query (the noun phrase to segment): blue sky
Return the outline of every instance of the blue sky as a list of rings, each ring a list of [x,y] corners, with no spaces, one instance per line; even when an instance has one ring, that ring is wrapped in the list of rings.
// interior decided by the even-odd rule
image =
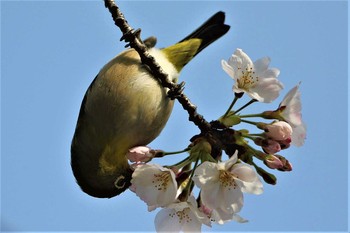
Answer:
[[[279,178],[276,186],[264,185],[265,191],[261,196],[246,195],[244,207],[240,214],[251,221],[245,224],[232,223],[202,230],[210,232],[261,231],[348,231],[348,130],[348,77],[348,27],[347,23],[348,5],[346,1],[292,1],[286,2],[268,1],[173,1],[122,1],[118,3],[131,26],[142,29],[143,38],[153,35],[158,37],[158,47],[164,47],[179,41],[217,11],[225,11],[231,30],[222,38],[207,48],[185,67],[179,79],[186,81],[185,92],[198,107],[198,111],[208,120],[216,119],[225,112],[233,97],[231,89],[233,82],[221,68],[220,61],[229,57],[236,48],[241,48],[254,60],[266,56],[272,57],[271,66],[282,70],[279,78],[284,84],[285,88],[278,99],[272,104],[258,103],[247,109],[248,114],[276,108],[285,94],[301,80],[303,116],[308,128],[306,144],[300,148],[293,147],[281,153],[293,163],[293,172],[285,173],[271,171]],[[70,145],[82,99],[87,88],[101,67],[124,48],[124,43],[119,41],[121,34],[114,24],[102,1],[1,1],[1,231],[154,231],[153,219],[157,211],[149,213],[145,204],[129,190],[119,197],[108,199],[97,199],[84,194],[76,184],[70,168]],[[187,119],[187,115],[177,103],[166,128],[150,146],[170,151],[186,147],[190,138],[199,132]],[[184,158],[184,154],[179,156],[176,160]]]

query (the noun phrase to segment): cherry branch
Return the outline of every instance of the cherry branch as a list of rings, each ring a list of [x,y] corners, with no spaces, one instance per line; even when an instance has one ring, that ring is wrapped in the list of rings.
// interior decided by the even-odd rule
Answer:
[[[188,112],[189,116],[189,120],[193,122],[201,131],[202,134],[205,134],[211,130],[211,124],[205,120],[203,116],[197,113],[196,107],[183,92],[184,83],[177,84],[170,81],[167,75],[157,63],[154,58],[150,55],[145,45],[140,38],[141,29],[135,30],[130,26],[122,13],[119,8],[115,3],[114,0],[104,0],[105,4],[112,16],[115,25],[119,27],[123,35],[120,40],[124,40],[128,43],[125,47],[129,46],[137,51],[140,57],[143,64],[147,65],[150,69],[153,76],[157,78],[163,87],[170,89],[168,93],[169,97],[173,99],[177,99],[184,109]]]

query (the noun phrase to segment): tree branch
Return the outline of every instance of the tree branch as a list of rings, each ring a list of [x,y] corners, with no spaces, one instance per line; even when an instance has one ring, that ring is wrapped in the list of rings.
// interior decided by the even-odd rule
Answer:
[[[149,54],[146,46],[145,46],[140,38],[140,29],[135,30],[130,26],[122,13],[117,6],[113,0],[104,0],[105,6],[111,14],[116,26],[118,26],[123,34],[120,40],[124,40],[128,43],[125,47],[129,46],[134,49],[139,53],[142,63],[148,66],[152,72],[153,76],[157,78],[163,87],[170,89],[169,93],[176,99],[189,114],[189,120],[193,122],[200,130],[202,134],[205,134],[211,130],[211,124],[205,120],[203,116],[197,113],[196,107],[183,92],[183,83],[179,84],[172,83],[168,78],[168,76],[161,68],[157,63],[153,57]]]
[[[193,136],[190,141],[195,142],[197,138],[203,137],[211,144],[211,156],[219,162],[221,159],[222,152],[223,150],[230,158],[237,150],[239,159],[254,166],[259,174],[268,184],[276,184],[276,178],[271,174],[256,165],[253,161],[253,154],[250,154],[249,147],[241,143],[237,143],[237,137],[242,138],[241,132],[233,129],[224,125],[218,121],[213,121],[209,122],[205,120],[203,116],[197,113],[196,107],[183,92],[184,83],[177,84],[171,82],[167,75],[148,52],[147,48],[140,38],[141,29],[134,30],[127,22],[124,16],[115,3],[114,0],[104,0],[106,6],[112,15],[115,25],[119,27],[123,34],[120,40],[124,40],[128,43],[125,47],[129,46],[137,51],[141,59],[141,62],[149,67],[153,76],[158,79],[161,85],[165,88],[169,88],[168,95],[171,98],[177,99],[184,109],[189,115],[189,121],[193,122],[200,130],[200,134]]]

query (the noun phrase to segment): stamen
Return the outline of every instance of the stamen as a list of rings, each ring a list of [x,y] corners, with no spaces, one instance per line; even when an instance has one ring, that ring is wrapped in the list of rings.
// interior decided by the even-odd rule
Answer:
[[[188,208],[186,208],[181,211],[179,211],[172,213],[169,214],[169,217],[175,217],[175,215],[177,216],[179,220],[179,224],[182,224],[180,223],[184,222],[188,223],[192,221],[192,218],[189,216],[190,208],[186,207]]]
[[[153,186],[159,190],[164,190],[164,192],[167,188],[168,184],[170,180],[170,176],[171,176],[169,173],[164,171],[157,174],[154,174],[154,180],[153,178],[152,183],[155,185]]]
[[[231,188],[235,189],[237,185],[236,184],[234,179],[236,178],[235,175],[229,172],[224,170],[220,170],[219,179],[220,182],[222,186],[231,190]]]
[[[238,84],[238,87],[244,90],[250,91],[249,90],[249,89],[254,87],[259,80],[259,77],[257,76],[255,76],[255,72],[253,69],[253,67],[246,67],[244,72],[244,70],[242,70],[241,78],[240,76],[237,80]]]

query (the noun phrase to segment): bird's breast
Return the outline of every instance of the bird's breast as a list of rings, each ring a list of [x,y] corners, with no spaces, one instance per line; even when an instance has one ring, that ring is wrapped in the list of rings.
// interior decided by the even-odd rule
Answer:
[[[72,143],[72,167],[78,182],[84,191],[94,196],[104,197],[119,193],[127,187],[120,190],[115,190],[114,181],[120,177],[130,177],[130,169],[125,155],[129,149],[135,146],[148,144],[158,136],[164,127],[171,113],[174,102],[167,97],[167,92],[142,64],[138,55],[134,50],[127,50],[116,57],[104,66],[87,91],[81,109]]]
[[[124,156],[128,149],[135,146],[148,144],[158,136],[164,127],[169,117],[173,107],[173,101],[167,97],[167,90],[161,86],[158,82],[141,63],[139,58],[134,50],[129,50],[115,58],[101,70],[93,85],[88,92],[85,108],[90,127],[94,128],[94,135],[91,135],[91,144],[102,139],[102,144],[106,151],[98,155],[99,157],[99,165],[103,171],[113,171],[121,156]]]

